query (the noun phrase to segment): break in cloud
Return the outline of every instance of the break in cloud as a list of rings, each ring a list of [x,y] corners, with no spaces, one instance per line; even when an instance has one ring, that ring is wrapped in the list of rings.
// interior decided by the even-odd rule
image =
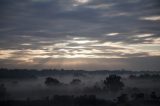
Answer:
[[[85,69],[89,70],[94,69],[120,69],[122,68],[136,70],[160,70],[159,62],[160,64],[160,4],[159,0],[0,0],[0,13],[1,11],[0,22],[0,67],[17,68],[56,68],[79,69]]]

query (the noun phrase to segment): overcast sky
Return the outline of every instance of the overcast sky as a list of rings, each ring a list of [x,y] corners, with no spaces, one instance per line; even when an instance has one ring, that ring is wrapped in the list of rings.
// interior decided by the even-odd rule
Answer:
[[[40,69],[45,68],[53,68],[76,69],[92,70],[111,69],[111,70],[118,69],[141,70],[153,70],[160,71],[160,1],[158,0],[0,0],[0,67],[7,68],[36,68]]]

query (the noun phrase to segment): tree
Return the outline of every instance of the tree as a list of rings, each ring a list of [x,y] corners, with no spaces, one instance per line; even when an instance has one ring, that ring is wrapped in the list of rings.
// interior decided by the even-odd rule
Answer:
[[[118,98],[117,96],[118,101],[116,102],[121,103],[126,103],[128,101],[128,97],[127,94],[121,94]]]
[[[51,77],[47,77],[45,81],[45,84],[48,86],[56,85],[60,85],[62,83],[58,82],[60,81],[56,79]]]
[[[115,92],[121,90],[124,86],[123,82],[121,82],[121,77],[116,75],[109,75],[109,77],[107,77],[104,81],[105,88],[109,89],[110,90]]]
[[[150,95],[150,98],[153,100],[157,100],[158,98],[156,94],[156,92],[152,92]]]
[[[81,80],[79,79],[73,79],[70,84],[76,85],[81,83]]]

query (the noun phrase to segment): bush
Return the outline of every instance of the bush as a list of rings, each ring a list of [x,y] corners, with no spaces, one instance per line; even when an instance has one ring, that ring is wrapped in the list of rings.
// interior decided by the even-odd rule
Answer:
[[[59,80],[56,79],[51,77],[47,77],[45,81],[45,84],[48,86],[56,85],[60,85],[61,84]]]
[[[112,91],[117,91],[121,90],[124,86],[123,82],[121,81],[121,77],[116,75],[111,75],[105,79],[104,82],[105,88],[106,88]]]
[[[76,85],[81,83],[81,80],[79,79],[73,79],[70,84],[72,84]]]

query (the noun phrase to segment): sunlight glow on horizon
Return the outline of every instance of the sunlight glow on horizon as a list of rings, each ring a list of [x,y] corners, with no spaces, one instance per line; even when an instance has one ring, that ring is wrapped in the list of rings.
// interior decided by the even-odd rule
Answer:
[[[49,58],[130,58],[127,56],[135,55],[135,57],[148,56],[158,56],[160,55],[159,50],[154,49],[150,48],[153,46],[154,48],[157,44],[158,47],[160,42],[159,38],[151,39],[149,40],[152,40],[152,44],[143,44],[137,44],[125,46],[126,45],[122,42],[112,42],[108,41],[104,42],[100,42],[97,40],[90,39],[85,37],[73,37],[75,38],[70,38],[66,40],[62,40],[62,42],[55,43],[51,43],[49,40],[50,43],[41,47],[41,50],[40,48],[35,50],[33,49],[14,50],[10,49],[4,50],[0,50],[0,59],[8,59],[19,60],[28,62],[32,62],[35,60],[33,59],[44,58],[42,59]],[[134,36],[140,38],[153,36],[153,34],[142,34]],[[29,43],[23,43],[25,44],[21,44],[21,46],[28,46],[31,44]],[[142,52],[142,55],[136,56],[136,54],[141,54]],[[111,35],[115,35],[118,33],[114,33]],[[40,42],[44,42],[46,41],[42,41]],[[99,49],[102,48],[104,49]]]

